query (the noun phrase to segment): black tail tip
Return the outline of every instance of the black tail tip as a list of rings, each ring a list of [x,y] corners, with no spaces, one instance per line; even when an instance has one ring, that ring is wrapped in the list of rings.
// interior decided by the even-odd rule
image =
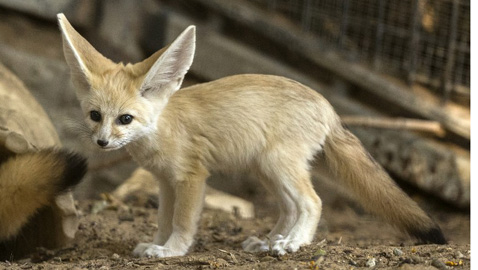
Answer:
[[[60,186],[61,191],[74,186],[78,184],[87,172],[87,160],[80,154],[65,150],[58,150],[57,154],[62,161],[64,165],[61,183]]]
[[[447,242],[441,230],[438,226],[427,229],[412,231],[410,234],[414,237],[418,239],[422,244],[447,244]]]

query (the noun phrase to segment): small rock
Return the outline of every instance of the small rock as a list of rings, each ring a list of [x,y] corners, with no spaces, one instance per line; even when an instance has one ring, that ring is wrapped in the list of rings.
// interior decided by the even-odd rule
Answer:
[[[91,209],[91,213],[93,214],[97,214],[101,212],[106,209],[107,205],[108,207],[108,202],[104,200],[100,200],[102,201],[98,201],[94,202],[94,203]]]
[[[129,261],[131,262],[127,262],[126,265],[126,266],[131,267],[139,267],[139,265],[134,263],[133,261]]]
[[[275,260],[275,258],[270,256],[266,256],[260,259],[261,262],[265,262]]]
[[[458,259],[461,259],[465,257],[460,251],[456,251],[455,253],[455,257]]]
[[[438,269],[444,270],[448,268],[447,267],[444,262],[443,262],[438,259],[433,259],[432,263],[430,264],[433,266],[437,268]]]
[[[411,255],[410,257],[414,263],[421,263],[425,260],[423,259],[419,256],[415,255]]]
[[[369,259],[366,263],[366,266],[370,268],[372,268],[376,266],[376,259],[374,258]]]
[[[134,216],[132,212],[128,211],[120,211],[118,215],[119,222],[120,221],[130,221],[130,222],[134,221]]]
[[[414,263],[412,259],[410,258],[400,258],[401,265],[402,264],[412,264]]]
[[[119,255],[115,253],[112,255],[112,259],[115,260],[119,260],[120,259],[120,255]]]
[[[217,268],[220,268],[229,266],[229,263],[223,259],[221,258],[217,258],[214,262],[210,262],[210,265]]]
[[[358,266],[357,262],[352,259],[351,260],[350,258],[348,263],[353,266]]]
[[[396,247],[393,251],[393,254],[397,256],[399,256],[403,255],[403,251],[397,248]]]

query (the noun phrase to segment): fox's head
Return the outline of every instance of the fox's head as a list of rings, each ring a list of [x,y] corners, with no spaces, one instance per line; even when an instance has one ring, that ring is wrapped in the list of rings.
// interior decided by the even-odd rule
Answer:
[[[62,33],[64,54],[71,71],[72,80],[76,88],[76,95],[80,102],[92,141],[103,149],[108,150],[118,149],[135,140],[156,130],[158,118],[168,101],[170,96],[179,90],[185,75],[192,64],[195,50],[195,26],[190,26],[169,46],[160,50],[142,62],[135,64],[129,64],[115,63],[103,56],[74,29],[63,14],[58,14],[59,25]]]

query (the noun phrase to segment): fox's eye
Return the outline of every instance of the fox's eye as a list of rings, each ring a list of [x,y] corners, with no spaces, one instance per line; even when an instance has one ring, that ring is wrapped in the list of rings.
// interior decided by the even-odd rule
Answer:
[[[133,119],[133,116],[128,114],[124,114],[119,117],[119,120],[121,124],[126,125],[131,123]]]
[[[101,113],[97,111],[92,111],[91,110],[90,115],[91,120],[95,121],[96,122],[102,121],[101,120]]]

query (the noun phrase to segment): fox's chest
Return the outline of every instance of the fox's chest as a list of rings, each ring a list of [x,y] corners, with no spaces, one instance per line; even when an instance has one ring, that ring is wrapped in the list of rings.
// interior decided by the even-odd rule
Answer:
[[[126,148],[127,151],[140,166],[150,170],[156,167],[163,166],[163,165],[167,159],[159,141],[155,138],[147,137],[143,137],[127,145]]]

